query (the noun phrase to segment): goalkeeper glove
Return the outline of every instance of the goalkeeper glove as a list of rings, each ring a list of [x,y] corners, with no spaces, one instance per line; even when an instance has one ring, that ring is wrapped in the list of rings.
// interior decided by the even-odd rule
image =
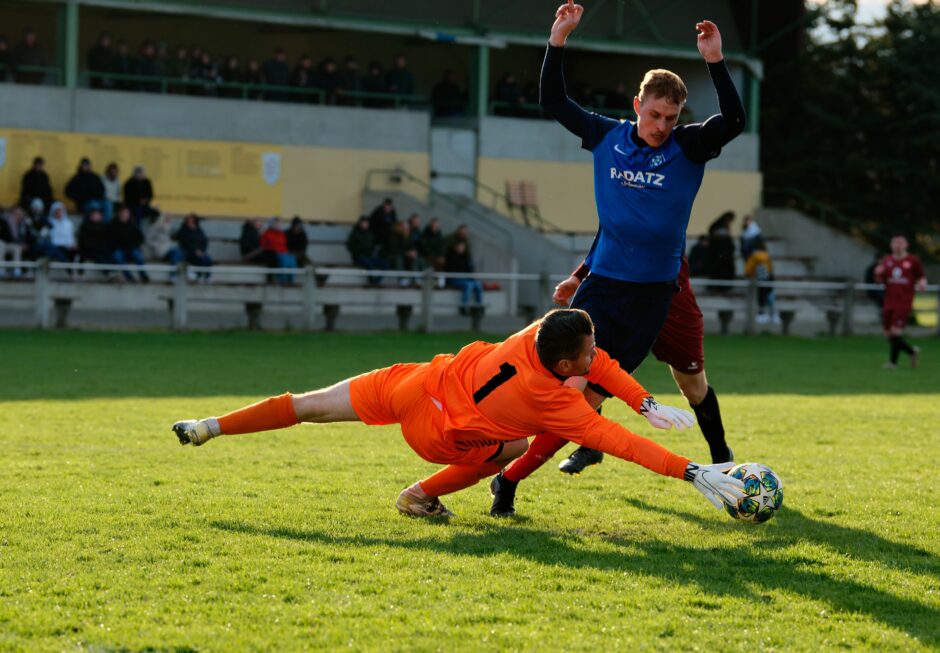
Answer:
[[[678,430],[683,430],[692,426],[696,423],[692,413],[685,410],[669,406],[658,404],[654,398],[650,396],[644,399],[640,409],[640,414],[644,416],[653,427],[667,430],[674,427]]]
[[[745,497],[743,490],[744,486],[742,481],[728,476],[727,472],[734,466],[733,462],[705,465],[689,462],[684,475],[684,479],[692,483],[694,487],[706,497],[718,510],[725,504],[737,509],[738,502]]]

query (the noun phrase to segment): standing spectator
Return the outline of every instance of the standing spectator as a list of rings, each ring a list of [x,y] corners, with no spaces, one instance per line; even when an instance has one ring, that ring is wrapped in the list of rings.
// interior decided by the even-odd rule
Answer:
[[[191,65],[187,48],[183,45],[179,45],[176,49],[174,57],[168,59],[164,67],[164,75],[168,78],[176,80],[188,80],[189,73]],[[188,91],[185,84],[170,84],[167,91],[171,93],[184,94]]]
[[[405,255],[408,245],[408,230],[407,223],[396,221],[392,226],[385,240],[380,246],[380,252],[381,256],[388,264],[389,269],[394,270],[404,270]],[[404,286],[408,284],[408,280],[404,278],[400,278],[400,285]]]
[[[264,79],[260,64],[257,59],[252,58],[248,62],[243,81],[249,87],[246,92],[247,99],[261,99],[263,95],[263,91],[260,87],[264,85]]]
[[[890,345],[889,361],[884,364],[884,369],[895,369],[901,352],[909,354],[911,367],[916,369],[920,348],[909,344],[903,336],[913,304],[915,292],[926,290],[927,281],[922,263],[918,257],[908,253],[908,241],[904,235],[896,234],[890,240],[891,254],[883,258],[875,270],[875,278],[885,284],[885,299],[882,311],[882,319],[884,334]]]
[[[462,115],[465,109],[465,105],[460,88],[453,82],[453,70],[448,68],[444,70],[441,80],[436,83],[432,89],[431,99],[434,115],[437,117],[450,117]]]
[[[122,186],[119,177],[119,167],[115,162],[111,162],[107,166],[101,180],[105,190],[105,199],[112,205],[112,213],[118,208],[117,205],[121,203],[121,194]]]
[[[302,91],[313,87],[315,74],[311,57],[303,53],[291,74],[290,81],[291,86]],[[297,102],[306,102],[311,100],[311,96],[301,92],[292,95],[291,100]]]
[[[90,79],[90,87],[94,89],[112,89],[115,81],[105,74],[113,72],[114,60],[113,42],[110,33],[105,31],[100,34],[97,43],[87,53],[87,69],[92,75]]]
[[[110,221],[112,214],[112,206],[106,201],[104,186],[99,175],[93,172],[90,160],[83,156],[75,175],[67,183],[65,191],[66,196],[74,202],[78,211],[86,215],[93,209],[101,210],[106,223]]]
[[[18,83],[31,84],[41,84],[45,81],[46,72],[34,69],[46,67],[46,56],[38,41],[35,31],[28,27],[23,31],[23,40],[15,48],[13,52],[13,59],[16,70],[15,78]],[[25,68],[33,70],[22,70]]]
[[[149,227],[146,234],[145,243],[147,255],[150,259],[158,261],[167,261],[171,259],[170,253],[174,248],[172,240],[172,220],[171,216],[167,214],[163,214],[156,219]]]
[[[276,256],[273,256],[271,252],[264,250],[261,245],[261,221],[258,219],[251,219],[245,221],[242,226],[239,242],[240,255],[241,255],[243,262],[263,265],[266,267],[277,267]]]
[[[734,243],[731,234],[731,226],[735,214],[731,211],[727,211],[717,218],[709,228],[709,242],[707,262],[708,276],[713,279],[730,280],[735,278]],[[719,292],[728,291],[728,287],[720,286],[711,289]]]
[[[276,87],[287,87],[290,82],[290,72],[286,60],[286,55],[283,48],[277,47],[274,52],[274,56],[270,59],[264,62],[262,69],[263,80],[266,85]],[[283,90],[273,90],[265,93],[265,98],[269,100],[280,101],[284,101],[286,98]]]
[[[139,266],[144,265],[144,259],[141,250],[144,240],[142,231],[132,218],[131,211],[125,206],[121,206],[117,211],[114,219],[109,225],[109,240],[112,251],[111,255],[114,262],[120,264],[132,261]],[[145,271],[139,271],[140,282],[149,282],[149,277]],[[125,278],[129,281],[133,280],[133,275],[126,268],[123,272]]]
[[[366,216],[361,216],[351,230],[346,242],[346,246],[354,264],[367,270],[386,269],[387,266],[383,260],[374,255],[375,243],[370,226],[370,219]],[[381,283],[382,276],[368,276],[369,284],[377,285]]]
[[[154,195],[152,183],[145,175],[143,166],[134,166],[132,176],[127,179],[123,187],[124,204],[131,212],[135,220],[135,224],[139,225],[144,218],[153,219],[160,213],[151,206]]]
[[[7,38],[4,36],[0,36],[0,82],[12,81],[13,77],[13,71],[14,63]]]
[[[230,56],[226,58],[224,66],[219,70],[219,79],[223,84],[228,85],[242,84],[244,81],[244,76],[240,68],[238,58],[234,56]],[[219,90],[218,96],[229,98],[240,98],[242,95],[242,90],[236,86],[225,86]]]
[[[773,266],[763,238],[758,237],[753,243],[752,252],[745,265],[745,277],[761,282],[774,281]],[[758,300],[759,312],[756,319],[757,323],[766,323],[770,322],[779,323],[780,319],[774,309],[775,292],[773,288],[765,287],[758,287]]]
[[[213,264],[211,257],[207,254],[208,244],[207,236],[199,224],[199,220],[195,214],[191,213],[185,216],[183,223],[174,235],[179,247],[171,251],[171,262],[175,264],[182,260],[194,266],[208,267]],[[196,277],[207,283],[210,277],[210,272],[199,272]]]
[[[79,254],[81,261],[102,264],[113,263],[110,253],[110,247],[108,227],[104,222],[101,210],[97,209],[91,209],[79,227],[78,240]]]
[[[495,115],[513,116],[520,115],[523,109],[526,99],[514,74],[510,72],[506,72],[497,85],[494,94],[496,102],[500,103],[500,106],[496,107],[494,111]]]
[[[401,53],[394,57],[393,66],[386,75],[387,92],[399,95],[412,95],[414,92],[414,79],[412,74],[407,68],[406,58]]]
[[[323,103],[329,105],[333,105],[337,104],[337,96],[342,83],[340,76],[337,70],[336,63],[332,58],[328,57],[321,62],[314,80],[313,85],[323,91]]]
[[[190,93],[193,95],[206,96],[214,96],[217,92],[217,85],[220,80],[218,69],[209,52],[203,51],[200,55],[200,57],[190,70],[190,79],[194,82],[190,86]]]
[[[361,81],[358,60],[352,55],[347,55],[344,60],[343,69],[339,74],[338,103],[344,105],[356,105],[359,99],[348,95],[349,92],[355,93],[361,90]]]
[[[743,218],[742,225],[742,232],[740,238],[740,245],[741,255],[744,261],[748,260],[753,252],[758,239],[760,239],[766,247],[766,241],[763,240],[762,232],[759,226],[749,214]]]
[[[707,263],[709,240],[707,234],[701,234],[691,249],[688,256],[689,270],[690,276],[695,277],[707,274]]]
[[[142,44],[139,53],[139,58],[137,64],[137,74],[143,77],[157,78],[161,77],[162,73],[160,63],[157,57],[157,52],[156,47],[153,42],[149,40],[145,40]],[[140,83],[140,90],[157,93],[161,92],[161,84],[157,81],[146,81]]]
[[[397,222],[397,213],[392,199],[387,197],[383,201],[383,203],[375,208],[369,216],[369,224],[375,246],[380,248],[387,241],[393,225]]]
[[[387,87],[386,80],[379,62],[374,61],[369,63],[367,75],[361,80],[361,87],[363,92],[375,94],[383,94],[387,92]],[[363,99],[362,106],[367,107],[378,108],[388,106],[388,101],[378,97],[372,97]]]
[[[277,268],[297,268],[297,261],[288,251],[286,235],[281,227],[280,218],[274,217],[268,222],[267,229],[261,234],[260,243],[262,249],[272,254]],[[275,280],[284,285],[290,285],[293,281],[293,274],[280,274],[275,276]]]
[[[22,177],[19,205],[25,210],[29,209],[34,199],[41,199],[44,208],[51,206],[53,195],[49,177],[44,168],[44,159],[38,156],[33,159],[32,166]]]
[[[444,271],[450,273],[473,274],[474,266],[470,256],[467,241],[457,240],[447,249]],[[472,294],[474,305],[482,305],[482,286],[478,280],[470,278],[447,278],[447,285],[462,291],[460,314],[467,314]]]
[[[420,271],[424,269],[424,261],[422,254],[421,237],[422,237],[420,217],[416,212],[409,217],[407,224],[407,245],[404,257],[404,269],[411,271]]]
[[[115,81],[114,88],[122,90],[135,90],[137,87],[136,82],[127,77],[136,75],[136,61],[129,51],[129,46],[125,40],[119,39],[116,44],[117,50],[113,59],[113,72],[122,77],[118,77]]]
[[[0,263],[8,258],[14,263],[18,264],[25,258],[28,252],[29,245],[27,237],[28,232],[25,225],[25,215],[21,207],[15,206],[7,213],[0,216]],[[12,273],[14,277],[20,277],[22,273],[21,267],[14,267]],[[6,268],[0,268],[0,276],[7,276]]]
[[[422,233],[420,241],[420,250],[426,261],[435,271],[443,271],[445,262],[445,256],[446,250],[443,232],[440,227],[440,222],[438,218],[432,217]]]
[[[299,216],[295,216],[292,220],[289,228],[286,234],[288,251],[295,259],[297,267],[303,267],[311,263],[311,261],[307,254],[307,250],[309,241],[303,221]]]

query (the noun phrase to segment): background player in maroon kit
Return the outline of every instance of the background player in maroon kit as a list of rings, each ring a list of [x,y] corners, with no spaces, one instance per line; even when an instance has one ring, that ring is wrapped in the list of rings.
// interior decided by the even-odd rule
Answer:
[[[900,351],[906,352],[910,357],[912,368],[916,367],[920,349],[910,345],[903,337],[903,331],[912,308],[915,291],[923,291],[927,284],[923,266],[918,257],[908,253],[908,240],[902,235],[892,236],[890,245],[892,253],[881,260],[875,269],[875,279],[885,284],[885,295],[882,316],[884,333],[889,342],[890,350],[889,362],[885,363],[885,369],[896,369]]]

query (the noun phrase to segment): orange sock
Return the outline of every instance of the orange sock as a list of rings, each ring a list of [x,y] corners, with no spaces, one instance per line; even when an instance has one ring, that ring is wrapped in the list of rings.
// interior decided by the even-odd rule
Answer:
[[[291,393],[286,393],[279,396],[272,397],[217,418],[222,434],[242,434],[283,428],[296,425],[299,421],[294,410]]]
[[[443,469],[419,483],[422,490],[431,497],[437,497],[458,491],[476,484],[482,479],[498,473],[502,467],[501,463],[485,462],[478,465],[448,465]]]

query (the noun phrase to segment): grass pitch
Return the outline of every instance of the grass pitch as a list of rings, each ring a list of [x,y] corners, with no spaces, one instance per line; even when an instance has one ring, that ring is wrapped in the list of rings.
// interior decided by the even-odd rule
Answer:
[[[574,479],[561,475],[552,462],[520,487],[516,520],[495,521],[487,515],[490,498],[485,483],[446,499],[459,518],[443,524],[400,517],[392,505],[400,489],[437,469],[412,454],[395,427],[303,426],[282,432],[218,439],[199,449],[181,448],[168,427],[178,418],[217,414],[277,392],[310,389],[379,366],[456,350],[468,335],[398,335],[123,334],[0,332],[0,651],[252,651],[331,650],[423,651],[590,650],[814,651],[844,649],[923,651],[940,648],[940,515],[935,468],[940,448],[940,345],[926,340],[920,370],[881,371],[887,347],[877,339],[711,338],[707,344],[709,378],[718,391],[730,440],[741,459],[772,465],[786,483],[785,509],[767,525],[744,525],[715,510],[689,485],[612,458]],[[621,404],[609,402],[604,414],[696,460],[708,453],[699,433],[656,432]],[[636,376],[662,400],[683,405],[663,365],[649,359]]]

